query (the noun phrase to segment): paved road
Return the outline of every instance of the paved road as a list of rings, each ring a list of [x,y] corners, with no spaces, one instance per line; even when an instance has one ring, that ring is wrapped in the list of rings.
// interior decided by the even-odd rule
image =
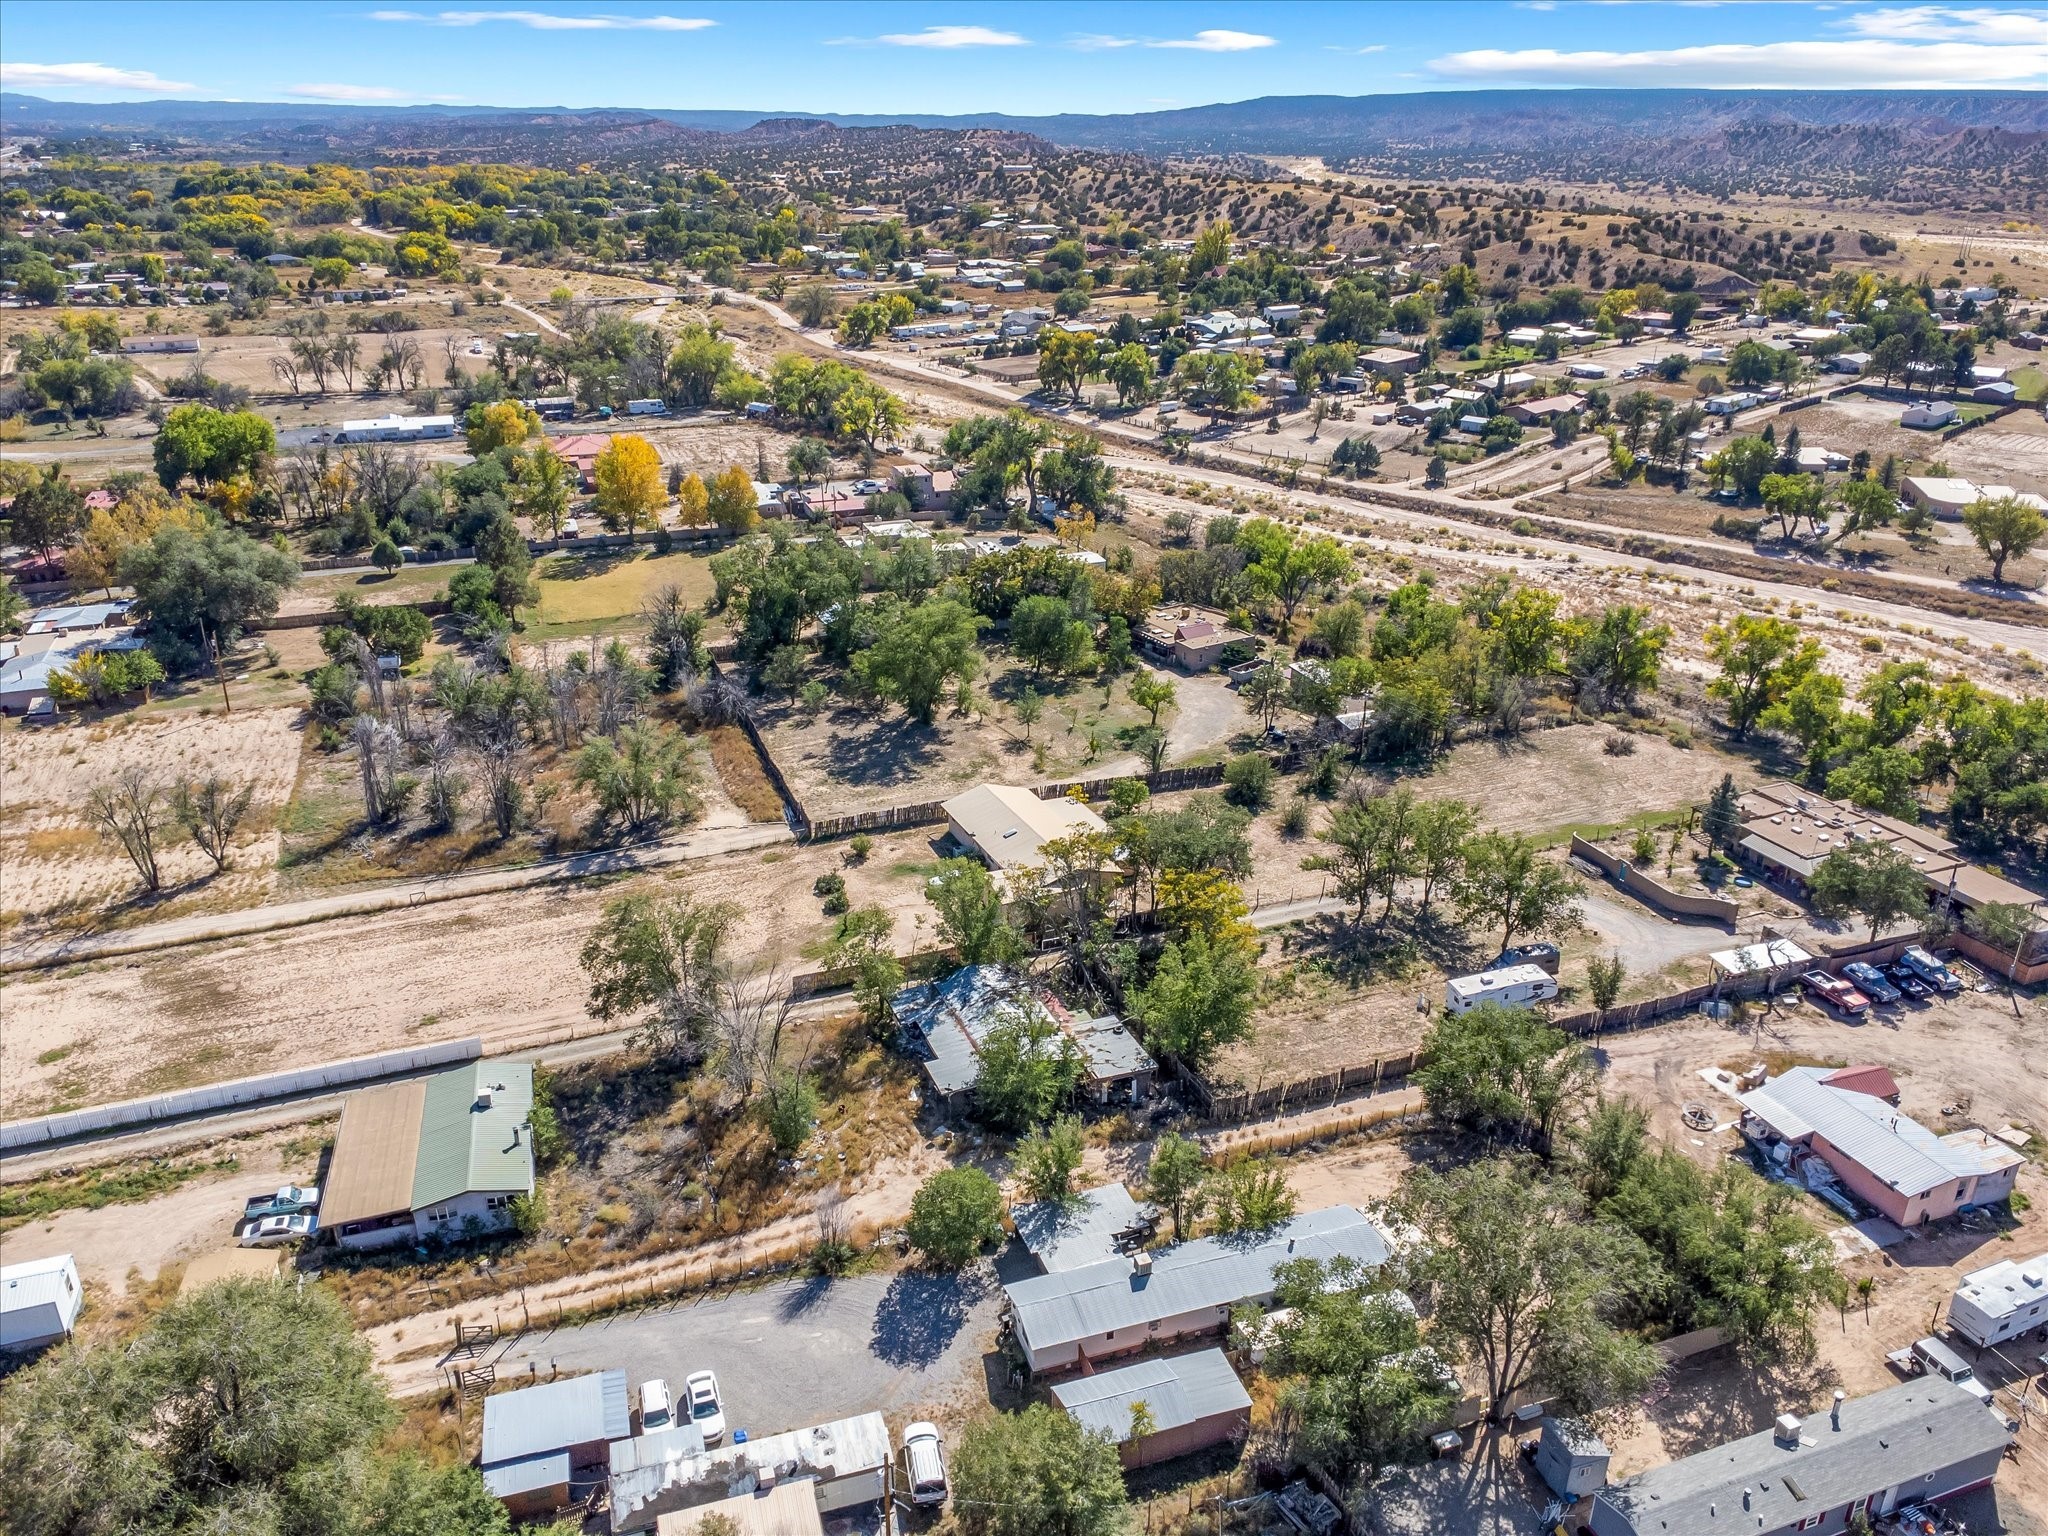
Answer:
[[[398,882],[386,887],[162,922],[120,931],[0,947],[0,972],[45,967],[277,930],[344,916],[355,916],[593,876],[646,870],[794,840],[787,825],[752,824],[740,827],[710,828],[663,843],[593,852],[523,867]]]
[[[992,1271],[983,1265],[960,1276],[902,1273],[791,1281],[690,1304],[628,1314],[562,1330],[537,1329],[511,1341],[495,1359],[499,1382],[518,1381],[532,1368],[540,1381],[559,1371],[626,1368],[633,1384],[661,1375],[674,1392],[692,1370],[714,1369],[725,1394],[728,1423],[757,1437],[872,1409],[895,1415],[932,1408],[962,1384],[981,1380],[981,1356],[993,1345],[1002,1294]]]

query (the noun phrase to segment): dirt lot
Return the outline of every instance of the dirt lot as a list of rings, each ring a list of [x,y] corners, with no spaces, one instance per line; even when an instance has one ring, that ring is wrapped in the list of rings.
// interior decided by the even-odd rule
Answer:
[[[735,952],[753,964],[808,970],[823,951],[832,928],[811,888],[818,874],[842,869],[854,905],[880,904],[897,915],[896,943],[906,949],[931,943],[921,885],[936,859],[927,831],[880,838],[865,865],[846,867],[843,845],[731,855],[680,867],[669,874],[532,889],[324,923],[253,939],[194,946],[64,971],[23,974],[0,989],[0,1112],[9,1118],[275,1070],[297,1060],[360,1054],[475,1034],[493,1051],[595,1031],[577,954],[606,901],[628,891],[686,891],[703,900],[736,900],[744,909]]]
[[[136,764],[147,765],[168,780],[197,778],[215,771],[255,786],[255,795],[235,852],[235,868],[204,885],[205,900],[241,906],[271,890],[279,841],[275,825],[292,793],[300,752],[299,714],[295,709],[245,708],[227,716],[195,709],[163,714],[128,715],[93,725],[68,724],[0,733],[0,777],[6,784],[4,813],[0,813],[0,860],[7,868],[4,924],[35,926],[100,913],[109,903],[128,900],[138,890],[134,867],[114,844],[102,841],[84,818],[83,807],[94,784]],[[167,898],[204,879],[213,865],[173,824],[163,839],[162,863]]]

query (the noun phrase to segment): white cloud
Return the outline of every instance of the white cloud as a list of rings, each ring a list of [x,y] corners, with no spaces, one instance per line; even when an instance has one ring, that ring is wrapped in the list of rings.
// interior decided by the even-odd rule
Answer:
[[[1455,53],[1431,60],[1430,68],[1440,77],[1463,80],[1512,81],[1541,86],[1629,86],[1703,88],[1887,88],[1954,89],[2048,86],[2048,35],[2027,46],[2003,46],[1957,42],[1920,44],[1878,39],[1847,41],[1792,41],[1762,44],[1720,44],[1639,51],[1477,50]]]
[[[57,88],[98,88],[157,93],[171,93],[191,91],[197,88],[189,83],[162,80],[150,71],[125,69],[91,62],[52,64],[0,61],[0,85],[20,89]]]
[[[1152,41],[1147,43],[1148,47],[1222,53],[1245,51],[1274,46],[1277,39],[1265,35],[1227,29],[1203,29],[1190,38]]]
[[[711,28],[718,24],[711,19],[662,15],[634,16],[590,12],[567,15],[526,10],[447,10],[430,14],[406,10],[378,10],[370,13],[373,20],[392,22],[410,22],[452,27],[470,27],[488,23],[509,23],[545,31],[616,30],[641,30],[687,32]]]
[[[1067,46],[1078,51],[1089,52],[1122,49],[1139,45],[1141,39],[1105,34],[1076,34],[1069,39]]]
[[[1386,51],[1388,44],[1374,44],[1357,47],[1351,47],[1340,45],[1325,45],[1325,51],[1332,51],[1348,55],[1370,55]]]
[[[872,41],[888,46],[952,50],[967,48],[1029,46],[1029,40],[1021,35],[977,25],[930,25],[920,32],[885,34]]]
[[[2017,44],[2039,44],[2048,38],[2048,12],[1991,8],[1971,9],[1937,5],[1909,5],[1854,12],[1839,25],[1863,37],[1923,41],[1958,41]]]
[[[337,83],[295,84],[286,93],[294,98],[342,102],[385,102],[412,98],[410,93],[391,87]]]

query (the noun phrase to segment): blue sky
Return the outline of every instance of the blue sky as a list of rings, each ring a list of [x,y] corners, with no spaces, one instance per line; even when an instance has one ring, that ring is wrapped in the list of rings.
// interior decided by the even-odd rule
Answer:
[[[406,4],[257,3],[6,0],[0,81],[6,88],[66,100],[200,99],[701,108],[890,113],[1143,111],[1276,94],[1362,94],[1503,86],[1636,86],[1842,88],[2048,88],[2048,5],[1785,3],[1780,0],[1467,0],[1463,3],[1199,3],[831,4],[514,0],[502,10]]]

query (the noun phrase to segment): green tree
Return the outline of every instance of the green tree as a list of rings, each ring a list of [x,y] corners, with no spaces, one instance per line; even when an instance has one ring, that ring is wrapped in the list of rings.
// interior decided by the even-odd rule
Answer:
[[[1226,767],[1224,777],[1227,795],[1233,802],[1254,813],[1269,804],[1277,774],[1271,760],[1256,751],[1237,755]]]
[[[1651,623],[1652,613],[1647,607],[1620,603],[1605,607],[1597,620],[1579,630],[1572,640],[1568,667],[1583,687],[1598,692],[1603,710],[1631,703],[1639,692],[1656,688],[1659,679],[1662,653],[1672,634],[1669,626]]]
[[[1166,1210],[1172,1219],[1174,1241],[1181,1241],[1187,1230],[1199,1218],[1206,1201],[1206,1185],[1209,1174],[1208,1160],[1198,1141],[1168,1131],[1155,1142],[1146,1174],[1145,1191],[1148,1198]]]
[[[1177,1059],[1197,1071],[1222,1047],[1251,1037],[1258,987],[1258,975],[1242,943],[1230,937],[1215,938],[1198,931],[1167,944],[1151,979],[1130,993],[1130,1012],[1145,1025],[1145,1042],[1153,1052]]]
[[[2015,494],[1994,498],[1981,498],[1964,507],[1961,513],[1962,522],[1992,565],[1992,581],[2002,584],[2007,560],[2024,557],[2048,536],[2048,518]]]
[[[580,953],[579,963],[590,980],[588,1012],[603,1022],[644,1012],[638,1043],[662,1054],[692,1059],[702,1053],[722,986],[729,976],[727,942],[743,911],[735,902],[704,903],[687,896],[631,895],[608,902]]]
[[[1063,1202],[1073,1195],[1073,1179],[1081,1167],[1085,1145],[1081,1123],[1077,1116],[1062,1114],[1046,1125],[1033,1128],[1017,1145],[1014,1160],[1015,1171],[1033,1200]]]
[[[1530,1010],[1486,1002],[1463,1013],[1443,1014],[1425,1035],[1416,1081],[1433,1116],[1446,1124],[1492,1139],[1523,1142],[1547,1153],[1558,1133],[1590,1101],[1598,1068],[1584,1047]]]
[[[890,1001],[903,984],[904,969],[889,943],[895,919],[882,907],[871,906],[852,909],[838,920],[829,961],[830,969],[848,976],[863,1020],[871,1035],[882,1037],[888,1032],[892,1021]]]
[[[1120,1459],[1114,1443],[1101,1432],[1084,1429],[1073,1416],[1047,1403],[1033,1402],[1021,1412],[993,1414],[973,1421],[961,1436],[950,1465],[953,1518],[965,1536],[1120,1536],[1127,1529],[1127,1502]]]
[[[829,445],[821,439],[813,437],[801,437],[790,449],[786,458],[786,470],[799,489],[809,484],[823,480],[830,473],[832,460]]]
[[[1346,1483],[1387,1463],[1408,1458],[1429,1431],[1445,1420],[1456,1395],[1425,1352],[1416,1314],[1370,1270],[1345,1257],[1326,1262],[1305,1258],[1288,1262],[1275,1271],[1275,1305],[1286,1313],[1284,1322],[1277,1318],[1265,1369],[1283,1382],[1282,1403],[1295,1422],[1300,1452]]]
[[[1539,845],[1523,834],[1488,832],[1474,837],[1466,847],[1463,869],[1456,883],[1457,906],[1468,921],[1484,920],[1501,926],[1500,946],[1505,950],[1517,933],[1540,934],[1576,926],[1582,913],[1577,882],[1563,865],[1544,858]]]
[[[165,489],[174,491],[188,474],[202,486],[229,480],[240,474],[253,474],[276,450],[275,430],[267,419],[251,411],[224,412],[202,404],[185,404],[171,409],[154,441],[152,451],[157,474]]]
[[[1133,704],[1148,711],[1148,724],[1156,729],[1161,709],[1173,704],[1177,697],[1177,687],[1171,679],[1147,670],[1141,670],[1133,674],[1127,685],[1127,692]]]
[[[1215,1229],[1222,1234],[1267,1231],[1293,1218],[1297,1206],[1283,1167],[1273,1160],[1241,1156],[1210,1175],[1204,1195]]]
[[[1127,406],[1133,398],[1142,400],[1147,393],[1155,372],[1152,359],[1141,344],[1132,342],[1119,347],[1104,360],[1104,371],[1110,383],[1116,390],[1120,407]]]
[[[1819,642],[1809,638],[1795,621],[1758,615],[1738,615],[1729,623],[1710,626],[1706,632],[1707,652],[1722,670],[1708,685],[1709,695],[1725,703],[1734,737],[1741,741],[1770,708],[1819,667],[1824,656]]]
[[[220,872],[226,872],[231,864],[234,838],[249,809],[255,788],[253,781],[239,785],[214,772],[197,781],[181,783],[172,794],[172,810],[180,826]]]
[[[1450,800],[1418,802],[1409,820],[1410,855],[1409,873],[1423,881],[1418,911],[1428,913],[1437,886],[1454,882],[1464,866],[1466,854],[1477,825],[1477,811],[1465,801]]]
[[[527,519],[536,537],[552,539],[558,537],[566,519],[572,491],[571,471],[565,461],[550,448],[542,444],[524,459],[512,489],[511,508],[516,515]]]
[[[1395,1282],[1429,1310],[1434,1331],[1459,1342],[1481,1366],[1495,1419],[1505,1417],[1514,1393],[1534,1378],[1546,1383],[1554,1411],[1591,1412],[1638,1396],[1664,1365],[1651,1343],[1616,1326],[1640,1280],[1640,1247],[1614,1227],[1588,1220],[1582,1195],[1522,1161],[1495,1157],[1441,1174],[1419,1168],[1405,1180],[1395,1209],[1422,1239],[1393,1264]]]
[[[1041,1008],[1015,1009],[990,1030],[982,1042],[974,1091],[977,1114],[991,1127],[1014,1135],[1046,1121],[1070,1096],[1083,1075],[1083,1063],[1073,1042]]]
[[[55,551],[73,543],[86,521],[84,498],[55,462],[40,473],[29,472],[15,490],[5,516],[12,541],[33,549],[47,561]]]
[[[1294,615],[1299,604],[1310,592],[1339,580],[1350,568],[1350,556],[1342,545],[1328,536],[1316,536],[1291,545],[1274,568],[1274,594],[1282,608],[1282,639],[1290,634]]]
[[[1800,744],[1810,779],[1818,776],[1842,735],[1845,723],[1843,707],[1844,686],[1840,678],[1824,671],[1814,671],[1790,688],[1762,715],[1760,723],[1769,729],[1782,731]]]
[[[1916,785],[1921,775],[1921,761],[1912,753],[1901,748],[1872,745],[1855,750],[1842,766],[1827,774],[1826,791],[1832,797],[1846,800],[1862,809],[1914,822],[1921,816]]]
[[[1838,847],[1819,861],[1808,880],[1808,890],[1815,907],[1823,916],[1857,915],[1869,923],[1872,942],[1888,927],[1927,908],[1928,885],[1908,854],[1892,843],[1866,840]]]
[[[1700,829],[1710,848],[1726,851],[1733,849],[1743,826],[1741,795],[1731,774],[1724,774],[1723,780],[1715,789],[1702,813]]]
[[[931,725],[937,703],[952,682],[971,681],[979,670],[979,655],[974,640],[985,622],[961,603],[948,598],[934,598],[893,616],[866,650],[854,659],[856,672],[880,695],[896,700],[919,723]]]
[[[1373,796],[1355,794],[1333,809],[1318,836],[1330,851],[1303,859],[1303,868],[1330,873],[1340,895],[1355,903],[1354,923],[1364,925],[1371,900],[1383,895],[1387,904],[1382,919],[1390,913],[1398,881],[1412,872],[1412,844],[1417,805],[1413,792],[1404,787]]]
[[[973,1261],[984,1246],[1001,1240],[1004,1208],[1000,1188],[986,1172],[974,1167],[946,1168],[928,1177],[915,1193],[905,1229],[906,1239],[932,1264],[957,1269]]]
[[[1592,956],[1588,962],[1587,985],[1589,997],[1597,1011],[1603,1015],[1614,1006],[1620,995],[1627,977],[1627,966],[1618,953],[1608,957]]]
[[[664,823],[691,800],[690,789],[695,777],[684,737],[645,721],[624,725],[613,740],[597,736],[586,742],[576,762],[576,781],[590,788],[602,814],[636,830]]]
[[[1094,659],[1091,626],[1074,616],[1066,600],[1050,596],[1030,596],[1019,602],[1012,614],[1010,641],[1015,654],[1030,665],[1034,681],[1048,667],[1057,675],[1084,669]]]
[[[250,620],[270,618],[300,573],[297,560],[288,553],[234,529],[212,525],[197,533],[183,526],[166,526],[146,543],[131,546],[120,558],[120,579],[135,591],[137,613],[186,648],[155,646],[168,665],[174,656],[192,665],[205,658],[207,645],[232,646]]]
[[[977,859],[946,859],[924,889],[926,898],[937,909],[939,935],[954,951],[961,965],[1004,964],[1019,960],[1027,950],[1021,935],[1005,919],[1003,897],[987,870]]]

